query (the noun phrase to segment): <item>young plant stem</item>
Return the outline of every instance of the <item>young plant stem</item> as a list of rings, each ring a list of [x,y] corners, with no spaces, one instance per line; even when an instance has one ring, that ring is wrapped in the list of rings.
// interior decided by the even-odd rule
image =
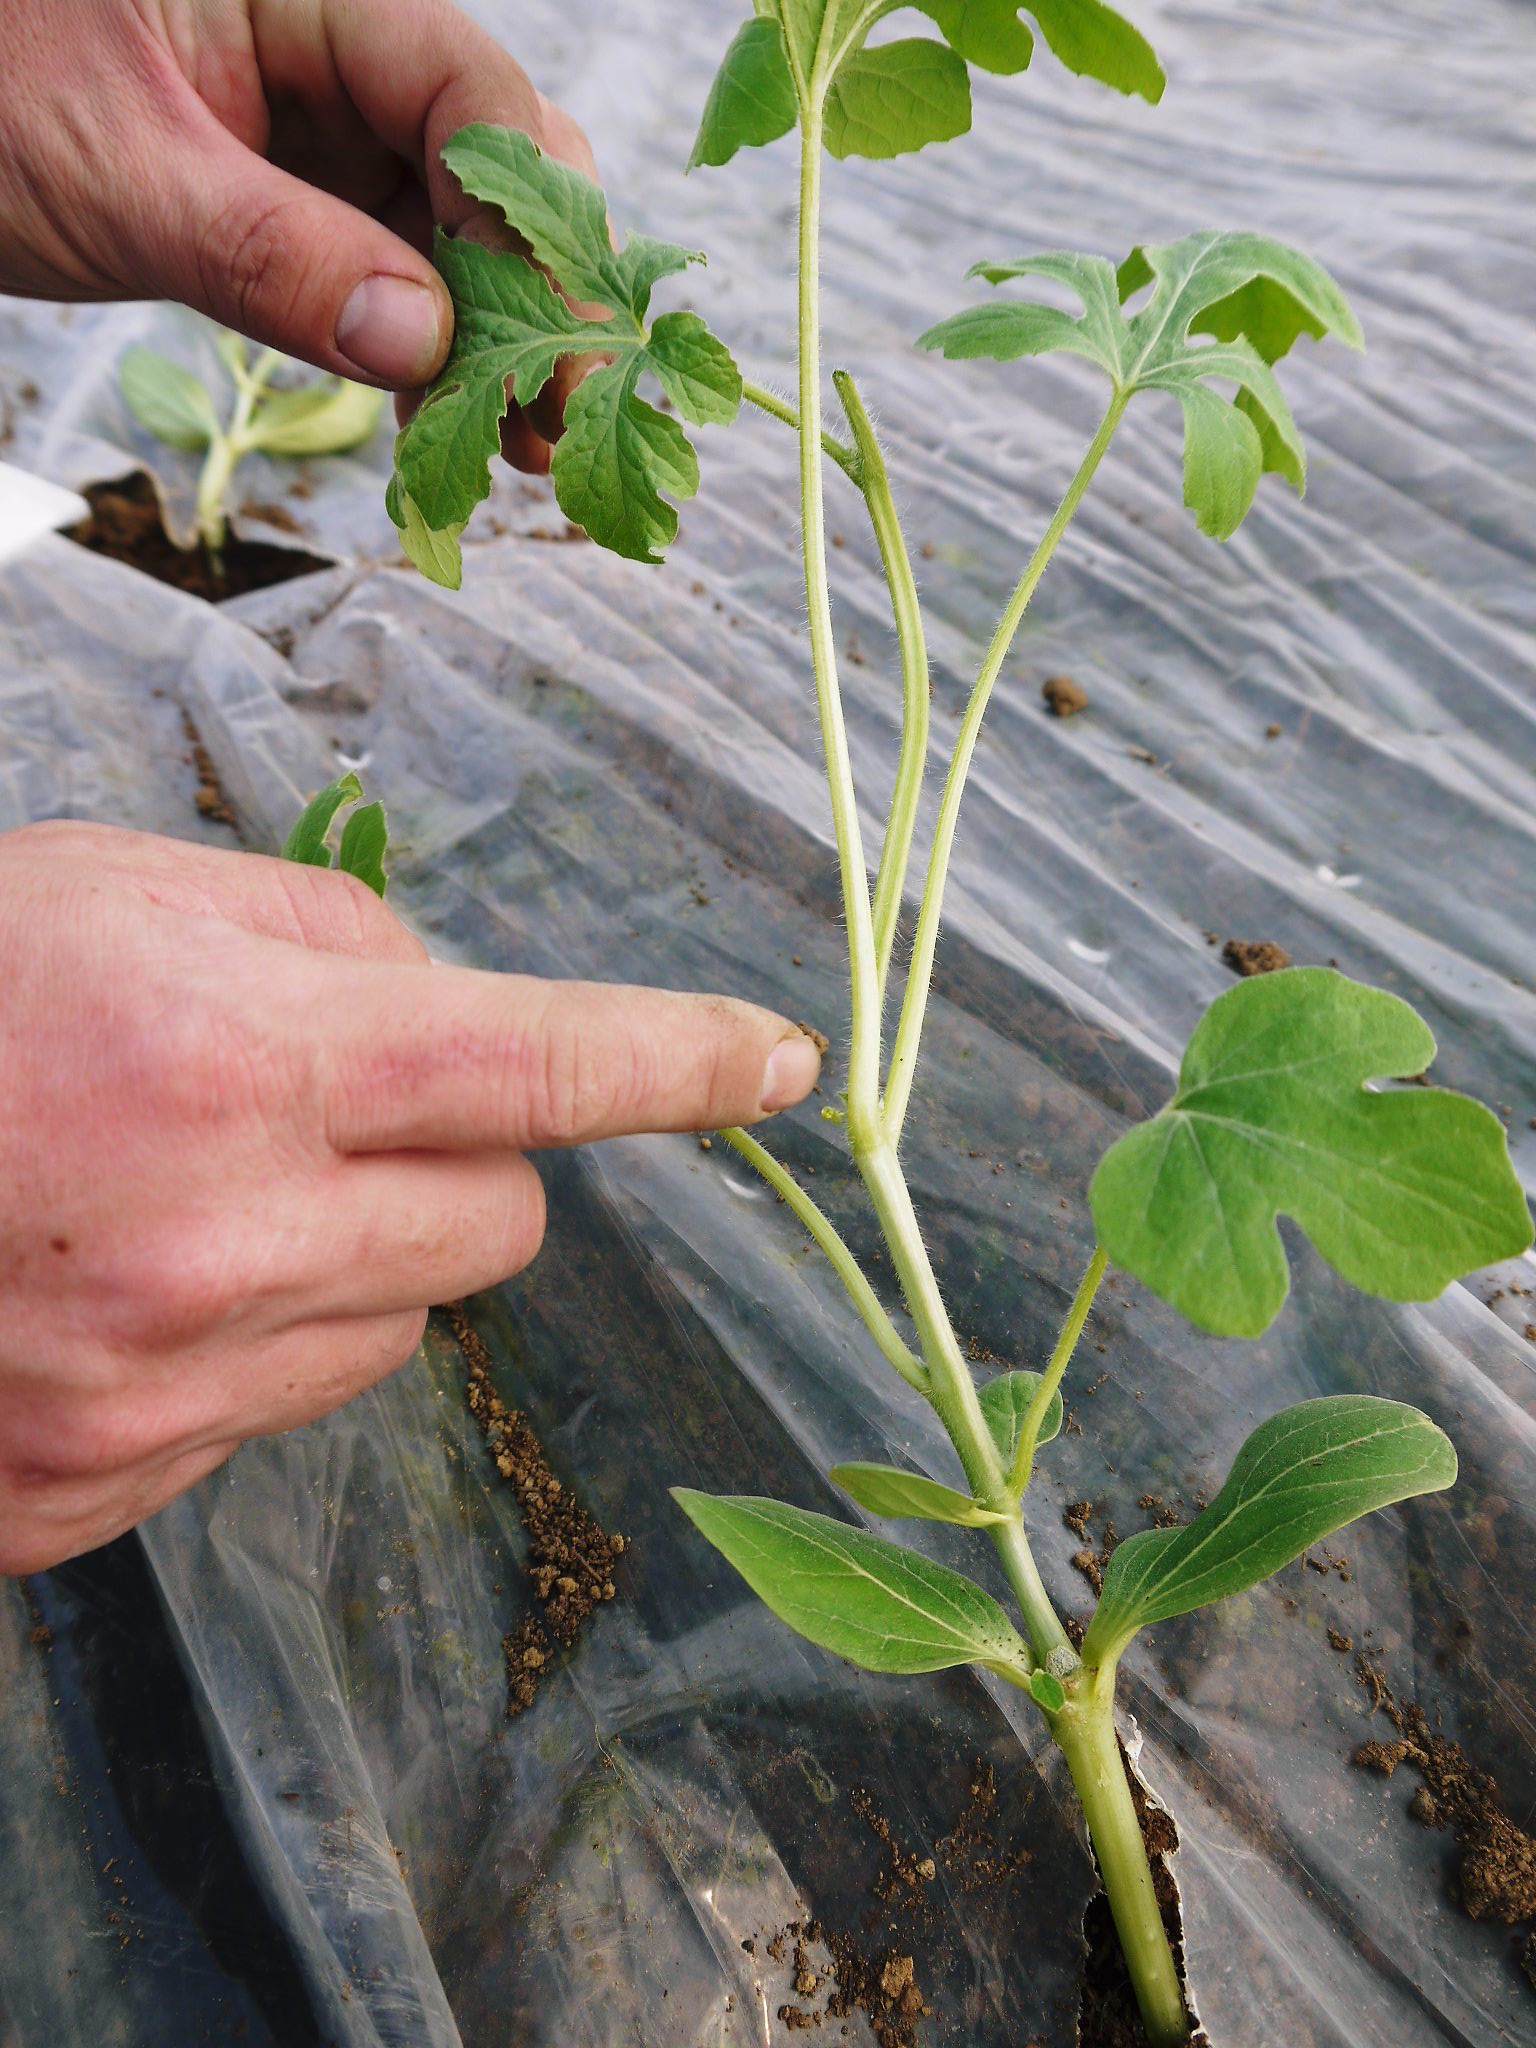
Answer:
[[[743,401],[799,433],[799,413],[794,406],[767,387],[742,378]],[[822,445],[825,452],[857,487],[864,488],[857,452],[824,429],[822,436]]]
[[[1145,1846],[1114,1729],[1112,1680],[1107,1686],[1085,1685],[1053,1721],[1053,1734],[1066,1759],[1085,1816],[1098,1868],[1151,2048],[1179,2048],[1189,2036],[1188,2012],[1155,1891]]]
[[[928,749],[931,686],[924,624],[909,556],[877,438],[850,374],[835,370],[833,380],[854,438],[859,460],[860,479],[890,593],[902,667],[903,715],[900,751],[873,901],[873,919],[878,979],[878,1001],[882,1014],[889,965],[899,918]]]
[[[813,97],[802,125],[799,242],[799,436],[803,550],[811,648],[839,863],[850,957],[851,1031],[847,1101],[850,1138],[859,1133],[873,1140],[879,1113],[879,1023],[878,982],[869,889],[839,690],[826,562],[822,466],[822,418],[819,308],[819,218],[823,141],[819,96]]]
[[[1021,1424],[1012,1471],[1009,1477],[1009,1489],[1015,1498],[1021,1498],[1030,1481],[1040,1430],[1080,1337],[1107,1265],[1107,1255],[1097,1245],[1075,1296],[1065,1324]]]
[[[234,470],[250,447],[248,432],[254,412],[272,374],[283,359],[276,351],[266,350],[251,371],[231,365],[238,393],[228,424],[210,442],[198,485],[195,510],[197,530],[216,572],[222,572],[222,550],[226,534],[225,501]]]
[[[896,1150],[920,1038],[947,868],[961,796],[981,719],[1023,613],[1116,429],[1127,398],[1119,391],[1004,613],[965,715],[946,785],[885,1101],[880,1099],[881,977],[838,684],[825,553],[819,314],[819,220],[824,50],[802,93],[799,246],[799,437],[803,543],[812,653],[848,929],[853,1014],[846,1109],[850,1148],[875,1210],[921,1344],[928,1375],[927,1396],[951,1438],[977,1502],[1008,1515],[990,1531],[1022,1614],[1034,1658],[1064,1679],[1069,1702],[1051,1722],[1072,1771],[1148,2030],[1157,2048],[1187,2039],[1187,2017],[1112,1725],[1112,1680],[1100,1691],[1077,1657],[1040,1577],[1002,1461],[942,1299]]]
[[[894,1049],[884,1095],[884,1123],[893,1143],[899,1140],[912,1085],[930,988],[947,875],[962,798],[982,721],[994,687],[1031,598],[1112,439],[1129,399],[1129,392],[1117,389],[1085,456],[1012,595],[997,628],[965,712],[948,773],[932,847]]]
[[[884,1357],[909,1385],[926,1395],[929,1390],[929,1373],[899,1335],[856,1258],[820,1208],[777,1160],[743,1129],[723,1128],[718,1135],[763,1177],[798,1218],[839,1276]]]

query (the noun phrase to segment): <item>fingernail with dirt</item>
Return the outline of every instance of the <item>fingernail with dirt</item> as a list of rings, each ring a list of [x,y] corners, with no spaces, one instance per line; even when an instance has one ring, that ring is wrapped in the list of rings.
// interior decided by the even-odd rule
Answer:
[[[761,1108],[765,1114],[783,1109],[801,1101],[810,1091],[820,1072],[821,1052],[814,1040],[802,1031],[798,1030],[780,1041],[770,1055],[764,1074]]]
[[[419,385],[431,377],[442,355],[443,315],[438,297],[427,287],[406,278],[377,273],[359,282],[348,298],[336,324],[336,346],[359,373],[398,388]]]

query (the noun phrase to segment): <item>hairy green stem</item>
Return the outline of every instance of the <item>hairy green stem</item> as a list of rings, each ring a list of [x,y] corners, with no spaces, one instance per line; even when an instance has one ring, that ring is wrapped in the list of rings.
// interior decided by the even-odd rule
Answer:
[[[769,388],[744,378],[742,382],[743,401],[799,433],[800,420],[798,409]],[[825,429],[822,434],[822,446],[825,452],[854,484],[862,489],[863,483],[858,453]]]
[[[1076,1347],[1107,1265],[1107,1254],[1097,1245],[1075,1296],[1065,1324],[1021,1424],[1008,1488],[1015,1498],[1021,1497],[1030,1482],[1040,1429]]]
[[[885,1358],[909,1385],[926,1395],[930,1389],[928,1371],[902,1340],[852,1252],[820,1208],[776,1159],[746,1131],[734,1127],[722,1129],[718,1134],[778,1193],[803,1225],[833,1267]]]
[[[825,553],[819,307],[819,215],[823,139],[818,100],[802,126],[799,238],[799,431],[802,532],[810,639],[840,870],[850,958],[851,1034],[847,1099],[850,1135],[861,1128],[872,1136],[878,1110],[880,1052],[877,973],[869,889],[839,690]]]
[[[997,628],[965,712],[947,778],[930,858],[895,1044],[884,1096],[884,1124],[893,1142],[899,1139],[910,1095],[929,994],[946,881],[960,807],[981,724],[994,687],[1031,598],[1110,443],[1130,396],[1118,388],[1089,448],[1010,599]]]
[[[827,30],[825,24],[813,76],[796,82],[802,109],[799,244],[799,436],[803,542],[811,643],[848,929],[852,1010],[847,1123],[851,1152],[867,1187],[919,1338],[927,1370],[927,1396],[951,1438],[977,1502],[1009,1514],[990,1531],[1023,1618],[1033,1654],[1070,1688],[1067,1707],[1052,1721],[1078,1789],[1136,1991],[1155,2048],[1170,2048],[1188,2035],[1185,2010],[1112,1726],[1112,1683],[1101,1691],[1076,1655],[1040,1577],[1003,1464],[944,1305],[896,1153],[931,980],[935,939],[959,805],[982,716],[1024,610],[1117,427],[1126,396],[1116,396],[1000,623],[961,728],[941,807],[886,1097],[880,1100],[881,966],[860,836],[838,685],[825,554],[819,315],[819,209]]]
[[[874,895],[873,916],[880,1007],[883,1011],[888,971],[901,908],[928,747],[931,687],[924,624],[909,556],[877,438],[850,374],[835,370],[833,380],[854,437],[863,490],[889,588],[901,659],[903,690],[903,714],[900,752]]]

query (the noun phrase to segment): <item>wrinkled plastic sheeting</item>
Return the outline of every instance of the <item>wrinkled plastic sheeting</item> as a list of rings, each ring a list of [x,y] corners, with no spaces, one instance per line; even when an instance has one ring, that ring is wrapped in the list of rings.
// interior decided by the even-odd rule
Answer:
[[[523,1718],[504,1725],[501,1638],[527,1604],[517,1514],[468,1421],[452,1346],[436,1329],[408,1370],[325,1425],[257,1446],[100,1562],[47,1575],[0,1610],[10,1715],[0,1785],[0,2041],[180,2042],[241,2020],[253,2041],[741,2044],[785,2039],[760,1938],[799,1910],[856,1931],[876,1865],[846,1795],[868,1784],[902,1844],[924,1854],[956,1822],[979,1758],[1034,1860],[1000,1895],[942,1896],[916,1956],[935,2041],[1071,2043],[1087,1863],[1053,1756],[1026,1710],[969,1675],[909,1684],[857,1675],[789,1638],[680,1525],[663,1488],[678,1479],[833,1506],[819,1473],[837,1456],[893,1456],[949,1476],[933,1418],[883,1367],[795,1225],[734,1162],[682,1140],[617,1145],[547,1166],[551,1240],[532,1274],[473,1306],[505,1396],[525,1408],[562,1476],[631,1547],[622,1590]],[[1267,939],[1407,995],[1436,1029],[1436,1075],[1505,1109],[1517,1166],[1536,1179],[1536,1028],[1526,905],[1536,810],[1536,490],[1529,408],[1536,254],[1509,226],[1530,211],[1536,15],[1489,5],[1168,10],[1150,23],[1175,83],[1155,113],[1047,76],[979,90],[978,135],[916,162],[839,169],[829,196],[827,324],[879,410],[931,613],[937,749],[949,740],[992,614],[1091,430],[1093,394],[1069,364],[957,371],[906,351],[972,257],[1043,244],[1122,250],[1211,220],[1260,224],[1317,250],[1361,308],[1371,354],[1299,353],[1287,372],[1313,460],[1305,507],[1268,481],[1240,538],[1218,550],[1178,507],[1177,415],[1134,412],[1020,638],[968,795],[906,1165],[960,1330],[999,1361],[1031,1361],[1048,1345],[1089,1251],[1084,1188],[1103,1146],[1162,1096],[1194,1018],[1229,981],[1206,934]],[[358,563],[210,611],[55,542],[0,577],[0,825],[65,812],[230,840],[192,812],[183,713],[214,756],[249,846],[275,846],[301,794],[347,758],[391,805],[395,899],[440,954],[496,967],[729,988],[820,1024],[843,1044],[845,963],[803,644],[787,439],[756,421],[704,442],[705,490],[664,573],[481,527],[460,599]],[[1459,1486],[1348,1532],[1348,1579],[1308,1572],[1157,1632],[1126,1660],[1145,1773],[1175,1813],[1193,1992],[1218,2048],[1528,2042],[1536,2024],[1509,1930],[1471,1923],[1451,1903],[1445,1839],[1409,1824],[1402,1789],[1348,1768],[1368,1706],[1325,1631],[1347,1633],[1496,1775],[1516,1821],[1536,1810],[1536,1382],[1525,1327],[1530,1260],[1412,1311],[1353,1296],[1293,1237],[1299,1285],[1269,1336],[1247,1347],[1200,1339],[1132,1285],[1109,1282],[1028,1517],[1048,1584],[1069,1611],[1088,1606],[1060,1509],[1091,1498],[1127,1533],[1147,1492],[1189,1506],[1260,1417],[1306,1395],[1359,1389],[1420,1401],[1457,1439]],[[640,9],[522,9],[515,40],[588,123],[626,219],[709,247],[716,269],[690,286],[747,358],[786,373],[790,206],[782,152],[684,183],[670,175],[725,30],[702,5],[663,49]],[[899,703],[876,560],[857,505],[833,490],[834,567],[851,749],[864,789],[890,773]],[[835,1134],[811,1112],[778,1121],[772,1139],[862,1251],[875,1249]],[[1087,713],[1048,720],[1038,685],[1063,670],[1088,689]],[[930,1531],[933,1552],[992,1577],[962,1538]]]

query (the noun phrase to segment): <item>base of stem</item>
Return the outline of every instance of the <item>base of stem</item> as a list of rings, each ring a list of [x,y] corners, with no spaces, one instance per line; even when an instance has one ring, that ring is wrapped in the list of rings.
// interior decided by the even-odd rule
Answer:
[[[1099,1871],[1151,2048],[1183,2048],[1191,2034],[1191,2021],[1153,1884],[1150,1864],[1107,1701],[1068,1708],[1055,1722],[1052,1730],[1066,1758],[1084,1812]]]

